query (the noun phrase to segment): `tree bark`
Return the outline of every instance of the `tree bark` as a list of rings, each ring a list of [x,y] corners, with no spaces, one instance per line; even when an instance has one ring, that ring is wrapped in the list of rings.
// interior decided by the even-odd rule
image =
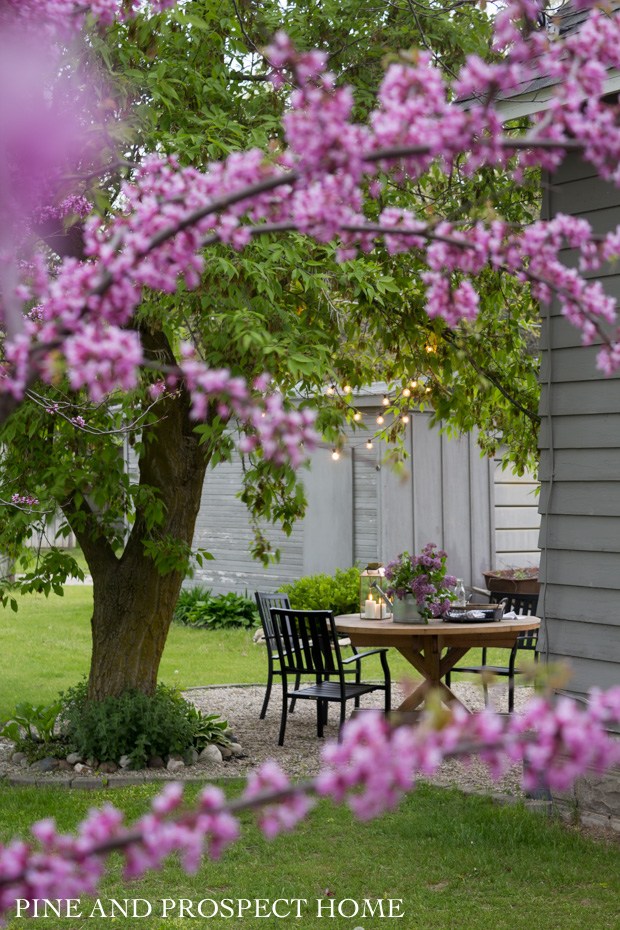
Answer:
[[[117,557],[108,542],[96,529],[96,514],[86,521],[86,529],[76,527],[76,534],[93,576],[92,655],[88,687],[88,699],[100,701],[109,696],[117,696],[129,689],[137,689],[151,695],[155,691],[159,666],[185,570],[177,569],[162,574],[143,546],[145,541],[170,540],[191,547],[209,455],[199,443],[189,416],[190,397],[182,388],[158,404],[158,422],[149,428],[149,440],[143,443],[139,461],[140,484],[156,489],[165,511],[164,523],[149,530],[144,509],[138,509],[123,554]],[[142,333],[143,342],[150,355],[170,364],[174,361],[170,347],[163,333]],[[70,503],[63,508],[71,523]],[[80,503],[82,515],[89,504]]]

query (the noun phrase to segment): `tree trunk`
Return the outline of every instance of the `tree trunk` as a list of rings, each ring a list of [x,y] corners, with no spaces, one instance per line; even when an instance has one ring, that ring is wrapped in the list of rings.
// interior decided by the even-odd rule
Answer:
[[[145,552],[144,541],[170,543],[174,546],[191,547],[209,455],[199,443],[189,416],[190,397],[181,389],[157,405],[157,423],[149,427],[149,440],[143,443],[139,461],[140,485],[154,489],[163,505],[165,516],[162,524],[149,528],[144,508],[137,509],[133,526],[122,555],[117,556],[105,538],[97,534],[96,514],[89,514],[86,529],[76,524],[76,534],[92,573],[94,604],[91,623],[93,648],[88,689],[89,700],[101,700],[134,688],[150,695],[155,691],[159,666],[185,570],[180,567],[162,574],[151,557]],[[169,365],[175,361],[163,333],[142,333],[142,338],[148,351]],[[87,504],[81,501],[79,508],[83,517]],[[70,521],[70,506],[63,508]]]

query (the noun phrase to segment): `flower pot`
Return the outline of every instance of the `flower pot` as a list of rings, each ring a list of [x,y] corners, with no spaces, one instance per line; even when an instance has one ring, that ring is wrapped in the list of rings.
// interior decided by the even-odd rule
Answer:
[[[413,595],[409,594],[402,599],[395,597],[393,603],[392,611],[393,615],[393,621],[399,623],[425,624],[429,621],[422,616],[416,600]]]
[[[487,588],[490,592],[496,592],[508,594],[537,594],[540,590],[540,583],[538,579],[538,569],[524,570],[517,569],[515,570],[507,570],[483,572],[484,577]]]

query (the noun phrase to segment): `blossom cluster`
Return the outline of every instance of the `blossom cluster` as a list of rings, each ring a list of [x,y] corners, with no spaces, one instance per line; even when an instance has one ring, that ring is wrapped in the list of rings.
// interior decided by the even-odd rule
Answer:
[[[19,282],[2,306],[7,334],[0,389],[18,404],[33,377],[53,381],[64,367],[73,387],[85,387],[96,400],[115,388],[132,389],[144,357],[136,334],[127,327],[146,287],[172,293],[181,278],[187,287],[197,287],[204,264],[204,246],[220,240],[239,250],[255,235],[295,228],[322,241],[338,239],[341,260],[373,247],[381,235],[389,252],[418,249],[426,260],[427,311],[453,327],[479,312],[475,277],[486,267],[502,269],[531,284],[535,298],[548,302],[555,296],[568,319],[582,330],[584,342],[600,341],[599,366],[610,374],[620,366],[620,346],[616,302],[585,274],[618,255],[618,230],[598,240],[586,222],[562,216],[515,231],[499,220],[486,224],[427,223],[413,212],[386,205],[375,222],[368,222],[366,204],[385,194],[380,172],[398,181],[417,181],[434,162],[450,170],[456,160],[470,174],[483,165],[503,165],[518,181],[526,165],[555,168],[569,149],[580,148],[603,177],[619,183],[620,132],[613,107],[602,101],[606,69],[620,66],[620,19],[595,10],[579,32],[556,44],[535,25],[539,6],[529,0],[515,0],[496,18],[495,47],[503,56],[491,65],[470,55],[452,88],[426,52],[411,62],[391,65],[379,90],[377,105],[364,125],[353,122],[353,95],[327,70],[324,52],[297,52],[286,35],[279,33],[266,53],[276,86],[290,75],[296,85],[284,121],[286,148],[273,156],[254,149],[209,165],[205,171],[180,167],[174,158],[147,158],[123,193],[124,210],[105,225],[96,217],[84,224],[86,262],[67,257],[58,268]],[[504,134],[498,98],[519,87],[524,75],[547,74],[556,82],[550,106],[521,138]],[[89,9],[70,0],[48,0],[44,3],[9,4],[21,18],[34,11],[54,22]],[[95,0],[89,8],[102,22],[139,11],[139,4]],[[81,215],[87,205],[72,194],[61,203],[39,203],[39,216],[63,216],[71,204]],[[11,308],[17,299],[27,308],[36,302],[41,319],[17,322]],[[560,257],[566,246],[579,249],[580,267],[568,268]],[[192,376],[199,388],[194,410],[205,410],[204,381],[193,369]],[[71,143],[81,152],[78,140],[62,136],[62,162]],[[34,124],[26,138],[50,138]],[[466,106],[454,104],[453,94],[471,97]],[[150,4],[156,12],[171,4]]]
[[[16,839],[0,847],[0,916],[9,915],[17,900],[31,901],[37,898],[66,899],[95,893],[104,876],[106,858],[115,850],[124,856],[125,878],[135,878],[160,867],[170,855],[177,854],[185,871],[196,872],[204,855],[215,859],[240,836],[239,812],[254,808],[262,831],[269,839],[291,828],[309,812],[314,794],[349,806],[358,818],[369,819],[394,808],[420,777],[432,775],[446,758],[480,755],[493,777],[499,778],[509,764],[524,763],[524,786],[531,790],[543,786],[563,792],[588,771],[602,772],[620,761],[620,741],[607,731],[620,722],[620,686],[605,692],[593,689],[584,708],[564,697],[555,703],[540,696],[520,715],[502,717],[490,709],[472,715],[459,705],[439,722],[429,713],[416,728],[391,723],[377,711],[358,716],[344,726],[340,742],[330,742],[323,748],[320,774],[313,780],[293,783],[275,763],[268,762],[251,775],[241,797],[228,802],[220,788],[206,786],[192,809],[183,806],[183,786],[170,783],[152,802],[151,810],[132,825],[124,824],[124,815],[110,804],[91,812],[73,835],[60,833],[51,817],[32,826],[32,841]]]
[[[414,596],[423,616],[439,617],[449,608],[451,601],[451,594],[457,583],[455,576],[448,574],[446,568],[447,553],[434,543],[428,542],[419,555],[410,555],[406,550],[395,559],[389,562],[385,568],[385,576],[389,583],[387,591],[388,595],[402,599],[409,593]]]

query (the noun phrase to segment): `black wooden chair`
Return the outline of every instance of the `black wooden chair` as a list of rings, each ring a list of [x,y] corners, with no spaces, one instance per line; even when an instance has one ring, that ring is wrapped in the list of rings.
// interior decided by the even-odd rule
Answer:
[[[281,676],[282,674],[276,639],[270,612],[270,607],[289,609],[291,607],[288,595],[279,593],[274,594],[259,592],[254,592],[265,640],[268,660],[268,675],[265,695],[259,719],[265,719],[267,709],[271,694],[274,676]],[[300,674],[296,679],[295,687],[299,689],[301,678]],[[295,700],[293,697],[290,706],[290,712],[294,712]]]
[[[484,674],[483,686],[485,705],[489,702],[487,675],[493,675],[508,678],[508,712],[513,713],[514,706],[515,675],[522,674],[522,670],[516,667],[517,655],[520,650],[529,650],[534,652],[534,659],[538,662],[538,655],[536,651],[538,639],[538,630],[523,631],[518,636],[515,644],[510,651],[508,665],[504,666],[487,665],[487,647],[482,647],[481,665],[461,666],[455,666],[446,675],[446,685],[450,687],[451,675],[455,673]],[[513,611],[517,614],[528,615],[535,615],[538,604],[538,594],[523,594],[492,592],[489,599],[497,603],[505,601],[504,612]]]
[[[343,659],[333,614],[329,611],[304,611],[272,607],[270,612],[276,639],[283,685],[281,722],[278,743],[283,746],[288,712],[288,698],[315,700],[317,707],[317,735],[322,738],[328,704],[334,702],[340,703],[340,727],[344,723],[346,714],[346,701],[354,700],[357,706],[362,695],[379,690],[385,693],[385,713],[389,712],[391,705],[391,680],[385,649],[375,649]],[[346,666],[357,663],[357,670],[362,660],[371,655],[379,655],[383,671],[384,684],[362,682],[358,673],[355,682],[346,682]],[[314,675],[315,684],[299,687],[299,677],[303,675]],[[288,679],[295,676],[295,688],[289,688]]]

